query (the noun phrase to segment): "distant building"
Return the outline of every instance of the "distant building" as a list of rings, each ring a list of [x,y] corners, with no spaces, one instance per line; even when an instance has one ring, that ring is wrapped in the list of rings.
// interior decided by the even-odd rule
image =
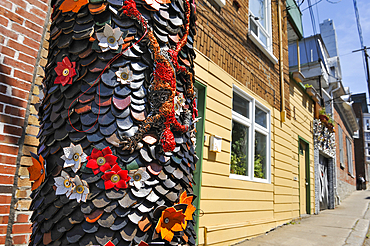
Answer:
[[[354,137],[355,145],[355,160],[356,164],[357,184],[357,189],[363,189],[367,187],[369,183],[370,157],[370,138],[368,135],[368,139],[365,143],[365,131],[368,132],[370,131],[369,120],[370,115],[368,111],[366,96],[366,93],[362,93],[360,94],[352,95],[351,98],[354,101],[353,106],[359,126],[359,130],[355,133]],[[366,180],[366,184],[364,185],[359,178],[361,176]]]
[[[303,39],[298,44],[299,48],[297,50],[297,43],[289,43],[289,59],[290,71],[294,73],[300,69],[304,78],[302,82],[316,96],[317,100],[315,107],[314,136],[315,143],[314,160],[315,162],[316,212],[328,208],[332,208],[356,189],[356,172],[354,162],[354,146],[353,133],[358,130],[358,126],[355,114],[349,103],[343,99],[347,100],[350,94],[348,87],[344,87],[342,81],[341,69],[337,46],[337,39],[333,20],[325,20],[320,26],[321,34],[317,34]],[[300,67],[297,57],[298,50],[300,53]],[[324,119],[328,116],[329,119]]]

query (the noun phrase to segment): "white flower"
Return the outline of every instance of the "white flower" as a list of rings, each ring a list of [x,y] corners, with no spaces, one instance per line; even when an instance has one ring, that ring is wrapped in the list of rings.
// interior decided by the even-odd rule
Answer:
[[[120,84],[129,84],[133,79],[133,72],[129,70],[129,69],[127,66],[123,68],[120,67],[118,71],[116,72],[115,73],[117,77],[117,81],[120,82],[122,83]]]
[[[55,182],[56,183],[54,183],[57,188],[56,191],[56,195],[61,195],[66,194],[67,198],[68,197],[71,195],[73,183],[72,179],[69,176],[65,171],[62,171],[61,173],[61,177],[56,177],[54,178]]]
[[[76,173],[80,167],[82,162],[86,162],[88,160],[86,159],[87,155],[83,152],[83,150],[80,144],[76,146],[72,143],[71,142],[70,147],[63,148],[64,154],[61,158],[65,161],[63,168],[70,167],[71,167],[74,172]]]
[[[80,178],[77,174],[74,179],[74,184],[73,186],[71,196],[70,194],[69,199],[76,199],[79,204],[81,200],[84,202],[86,202],[87,194],[88,196],[89,190],[88,185],[86,181],[80,179]]]
[[[185,101],[186,101],[183,95],[183,93],[179,93],[178,95],[174,97],[174,110],[176,115],[180,115],[183,110],[184,105],[185,107]]]
[[[114,50],[118,50],[120,45],[124,43],[124,42],[122,38],[122,34],[123,34],[119,27],[113,29],[110,25],[106,24],[105,25],[103,33],[96,33],[97,39],[99,40],[99,44],[98,44],[101,48],[103,52],[105,52],[111,49]]]
[[[150,175],[146,172],[145,168],[139,168],[138,170],[134,171],[130,171],[129,175],[131,179],[130,178],[129,183],[131,186],[135,186],[138,190],[139,189],[143,187],[144,187],[144,182],[146,183],[150,177]]]

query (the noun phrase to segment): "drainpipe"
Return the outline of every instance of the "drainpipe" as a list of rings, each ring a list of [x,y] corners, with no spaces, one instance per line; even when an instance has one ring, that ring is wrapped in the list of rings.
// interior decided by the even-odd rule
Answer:
[[[296,42],[297,48],[297,56],[298,70],[299,74],[301,72],[300,57],[300,52],[299,41],[297,38]]]
[[[283,46],[282,31],[281,12],[281,7],[280,0],[277,0],[278,14],[278,18],[279,38],[279,55],[280,55],[279,59],[280,73],[280,86],[281,92],[280,90],[281,98],[281,122],[285,122],[286,113],[285,108],[285,101],[284,84],[284,80],[283,61]]]
[[[337,170],[336,161],[336,154],[333,159],[334,165],[333,163],[334,168],[333,169],[335,173],[334,192],[335,200],[337,203],[337,205],[340,205],[340,197],[338,193],[337,186],[338,175]],[[341,87],[340,86],[340,81],[336,81],[338,87],[330,92],[331,100],[333,100],[334,96],[334,92],[338,91]],[[334,101],[332,101],[331,109],[333,120],[334,118]]]

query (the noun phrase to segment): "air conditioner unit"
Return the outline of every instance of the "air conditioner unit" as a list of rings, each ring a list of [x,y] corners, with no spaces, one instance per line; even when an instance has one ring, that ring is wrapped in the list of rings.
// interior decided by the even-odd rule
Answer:
[[[221,7],[224,7],[226,4],[226,0],[213,0],[215,3]]]

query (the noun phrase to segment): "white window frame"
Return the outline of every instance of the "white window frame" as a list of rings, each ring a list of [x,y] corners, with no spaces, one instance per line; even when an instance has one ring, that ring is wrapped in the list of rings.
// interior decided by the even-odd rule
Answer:
[[[259,21],[254,19],[259,17],[256,13],[252,13],[249,6],[249,20],[248,35],[252,42],[257,45],[262,52],[275,64],[278,62],[277,58],[273,55],[272,40],[272,29],[271,8],[271,0],[263,0],[265,1],[266,11],[265,15],[266,21],[266,27],[265,29]],[[261,41],[259,32],[261,32],[266,35],[267,40],[266,45]],[[257,27],[257,34],[252,31],[251,28],[251,23],[249,22],[253,22]],[[251,0],[249,3],[250,4]]]
[[[232,120],[244,125],[248,127],[249,130],[248,135],[248,174],[247,176],[236,174],[232,174],[230,173],[229,177],[233,179],[252,181],[264,183],[271,183],[271,111],[266,107],[237,86],[233,85],[233,92],[237,93],[241,97],[248,101],[249,101],[249,119],[242,115],[232,110]],[[254,158],[255,146],[254,142],[255,138],[255,133],[256,131],[266,136],[266,179],[263,179],[254,177]],[[266,112],[266,128],[260,125],[255,122],[255,107],[257,107],[262,111]],[[230,145],[230,160],[231,158],[232,145]],[[232,138],[232,130],[231,133],[231,140]]]
[[[343,145],[343,131],[340,125],[338,123],[338,133],[339,149],[339,155],[340,159],[339,157],[340,166],[343,168],[346,166],[344,166]]]
[[[352,143],[348,137],[346,137],[346,141],[347,155],[347,160],[348,172],[352,177],[353,175],[353,164],[352,147]]]

